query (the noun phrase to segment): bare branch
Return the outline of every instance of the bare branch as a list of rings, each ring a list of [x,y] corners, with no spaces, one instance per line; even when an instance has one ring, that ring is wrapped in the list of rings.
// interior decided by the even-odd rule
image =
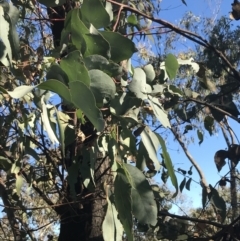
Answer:
[[[185,154],[189,160],[195,168],[197,171],[200,177],[202,185],[203,185],[205,189],[206,187],[206,189],[209,194],[210,190],[208,184],[203,173],[201,169],[197,163],[194,159],[190,154],[187,149],[184,142],[183,142],[181,138],[177,132],[177,130],[173,127],[172,126],[171,130],[173,134],[179,143],[183,150]]]
[[[168,212],[163,211],[159,211],[158,214],[161,216],[168,216],[179,219],[184,220],[186,220],[194,222],[203,223],[215,226],[216,227],[223,228],[227,226],[228,225],[225,225],[215,222],[207,220],[195,218],[187,217],[189,216],[183,216],[172,214]]]

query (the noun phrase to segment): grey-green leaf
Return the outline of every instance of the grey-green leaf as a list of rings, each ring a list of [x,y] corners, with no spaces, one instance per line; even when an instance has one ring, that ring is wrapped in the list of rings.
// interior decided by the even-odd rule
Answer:
[[[206,116],[204,120],[204,126],[205,128],[209,133],[211,136],[213,132],[214,119],[210,116]]]
[[[96,100],[96,103],[102,105],[105,103],[109,102],[109,100],[113,99],[116,92],[116,87],[114,81],[106,74],[102,71],[100,70],[94,69],[89,71],[89,75],[91,80],[90,88]]]
[[[142,99],[142,100],[147,99],[147,97],[146,93],[148,93],[152,92],[152,91],[151,87],[147,84],[146,83],[146,75],[143,69],[139,68],[135,68],[137,69],[134,69],[134,73],[133,78],[131,82],[128,87],[130,91],[136,95],[136,97]]]
[[[149,64],[145,66],[144,65],[143,69],[146,75],[146,78],[148,79],[146,79],[148,83],[150,83],[154,80],[156,75],[153,67],[151,64]]]
[[[158,138],[155,133],[152,132],[149,127],[145,127],[145,128],[141,133],[141,135],[142,141],[148,153],[149,157],[153,163],[154,164],[154,168],[155,170],[159,170],[161,166],[157,156],[157,152],[159,148],[159,143],[160,145]]]
[[[184,178],[180,184],[179,188],[180,190],[181,193],[184,187],[185,187],[186,181],[186,177],[184,177]]]
[[[164,162],[168,171],[168,173],[171,179],[171,181],[173,185],[176,189],[176,191],[174,195],[172,196],[175,197],[177,195],[178,191],[178,184],[177,180],[173,167],[171,159],[168,152],[167,153],[167,149],[165,143],[163,139],[160,135],[157,135],[159,139],[162,149],[162,154],[164,158]]]
[[[91,90],[83,83],[79,81],[74,81],[69,83],[72,100],[76,107],[82,110],[84,114],[85,114],[95,127],[98,131],[102,131],[104,129],[105,125],[101,111],[97,108],[95,99],[93,94]]]
[[[117,169],[117,175],[114,182],[114,191],[116,208],[117,208],[119,215],[119,217],[122,223],[127,236],[129,241],[133,241],[134,240],[133,236],[133,232],[132,227],[133,229],[132,210],[132,205],[131,190],[131,186],[127,177],[126,171],[122,168]]]
[[[189,192],[190,190],[190,186],[192,179],[193,178],[189,178],[187,182],[186,183],[186,188]]]
[[[222,219],[222,223],[225,220],[226,216],[226,204],[223,198],[219,196],[219,194],[217,190],[210,185],[211,192],[208,195],[209,198],[211,202],[214,206],[218,213],[221,217]]]
[[[107,209],[106,213],[102,226],[102,230],[104,241],[110,241],[108,240],[117,241],[122,241],[123,230],[122,225],[120,221],[117,216],[118,214],[116,209],[113,203],[107,198]]]
[[[133,166],[128,164],[124,164],[124,165],[128,171],[132,179],[132,185],[133,183],[132,192],[132,208],[134,216],[135,216],[140,223],[155,226],[157,222],[157,207],[155,199],[153,194],[152,189],[143,173],[137,168]]]
[[[169,121],[167,112],[165,111],[159,102],[158,98],[154,97],[153,97],[149,95],[148,97],[149,101],[149,103],[151,106],[155,115],[157,118],[166,129],[167,127],[171,128],[171,126],[170,121]]]
[[[171,54],[168,54],[166,59],[165,61],[165,65],[166,71],[170,79],[170,80],[175,78],[178,70],[179,66],[178,62],[175,56]]]
[[[199,130],[197,130],[197,134],[199,141],[199,146],[203,141],[203,133]]]

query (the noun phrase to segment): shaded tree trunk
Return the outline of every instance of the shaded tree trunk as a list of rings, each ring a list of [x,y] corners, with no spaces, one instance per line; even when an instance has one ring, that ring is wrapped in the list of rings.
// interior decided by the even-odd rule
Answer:
[[[83,185],[80,179],[78,181],[75,186],[81,187],[79,192],[78,192],[83,199],[80,203],[72,204],[68,204],[55,209],[60,217],[60,232],[58,241],[65,241],[69,240],[74,241],[103,241],[102,229],[102,225],[105,215],[105,209],[106,201],[105,194],[102,188],[104,182],[111,183],[112,178],[109,157],[105,158],[100,158],[95,163],[95,182],[96,186],[94,192],[84,189],[82,190]],[[55,47],[59,47],[60,43],[61,33],[64,26],[64,19],[68,11],[75,6],[75,2],[71,0],[67,0],[64,6],[53,8],[48,8],[49,18],[53,20],[51,26]],[[69,192],[66,192],[66,196],[62,203],[63,204],[69,203],[73,201]],[[73,157],[75,156],[76,143],[74,143],[70,149],[70,156]],[[94,133],[89,133],[85,136],[95,136]],[[65,163],[65,166],[70,167],[71,163]],[[78,126],[76,122],[73,126]]]
[[[103,241],[102,230],[102,223],[104,219],[105,215],[105,209],[106,201],[105,194],[102,190],[102,184],[107,181],[108,185],[112,178],[110,168],[110,162],[109,158],[105,158],[96,162],[95,169],[97,169],[95,176],[96,189],[95,189],[94,193],[87,191],[86,194],[87,198],[83,199],[82,202],[71,205],[70,204],[62,207],[56,210],[60,217],[60,232],[58,241],[64,241],[68,240],[75,241]],[[65,198],[71,201],[71,197],[69,196]],[[63,201],[66,203],[66,200]]]

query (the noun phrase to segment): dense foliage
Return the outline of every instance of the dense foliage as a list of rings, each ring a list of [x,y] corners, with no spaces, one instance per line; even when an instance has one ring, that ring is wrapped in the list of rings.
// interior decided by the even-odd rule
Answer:
[[[231,29],[229,20],[224,17],[219,20],[207,40],[190,30],[195,26],[189,20],[185,30],[155,17],[160,7],[155,1],[128,1],[98,0],[68,1],[24,0],[11,2],[0,0],[0,132],[0,166],[1,174],[0,191],[5,215],[1,223],[1,240],[69,240],[114,241],[139,239],[152,240],[191,240],[197,237],[206,240],[220,240],[239,239],[239,213],[237,189],[237,167],[240,157],[240,145],[236,144],[234,133],[228,122],[229,117],[238,122],[239,64],[238,45],[239,28]],[[204,140],[204,130],[213,135],[218,129],[222,130],[227,146],[226,150],[217,150],[214,159],[219,172],[229,159],[229,171],[218,183],[223,187],[230,183],[230,205],[216,186],[208,184],[199,166],[187,149],[187,133],[194,131],[200,145]],[[202,209],[191,213],[193,217],[172,215],[169,211],[169,202],[185,189],[191,190],[193,168],[198,172],[202,190]],[[190,170],[175,170],[165,141],[167,135],[173,135],[191,163]],[[167,29],[165,36],[165,52],[158,56],[150,56],[144,48],[137,50],[135,42],[147,36],[158,42],[161,29]],[[198,51],[178,54],[170,50],[179,34],[196,43]],[[166,188],[153,183],[152,178],[160,172],[164,184],[169,178],[175,191],[171,194]],[[237,20],[238,4],[234,0],[232,16]],[[143,65],[132,64],[131,57],[138,55]],[[184,176],[179,185],[175,172]],[[151,28],[152,21],[160,26]],[[155,29],[159,29],[159,34],[155,35]]]

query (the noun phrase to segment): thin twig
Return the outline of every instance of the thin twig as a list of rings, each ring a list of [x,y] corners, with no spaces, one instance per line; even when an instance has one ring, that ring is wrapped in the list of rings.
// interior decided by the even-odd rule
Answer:
[[[120,19],[121,11],[123,10],[123,6],[120,6],[117,17],[115,24],[113,28],[113,32],[115,32]]]

